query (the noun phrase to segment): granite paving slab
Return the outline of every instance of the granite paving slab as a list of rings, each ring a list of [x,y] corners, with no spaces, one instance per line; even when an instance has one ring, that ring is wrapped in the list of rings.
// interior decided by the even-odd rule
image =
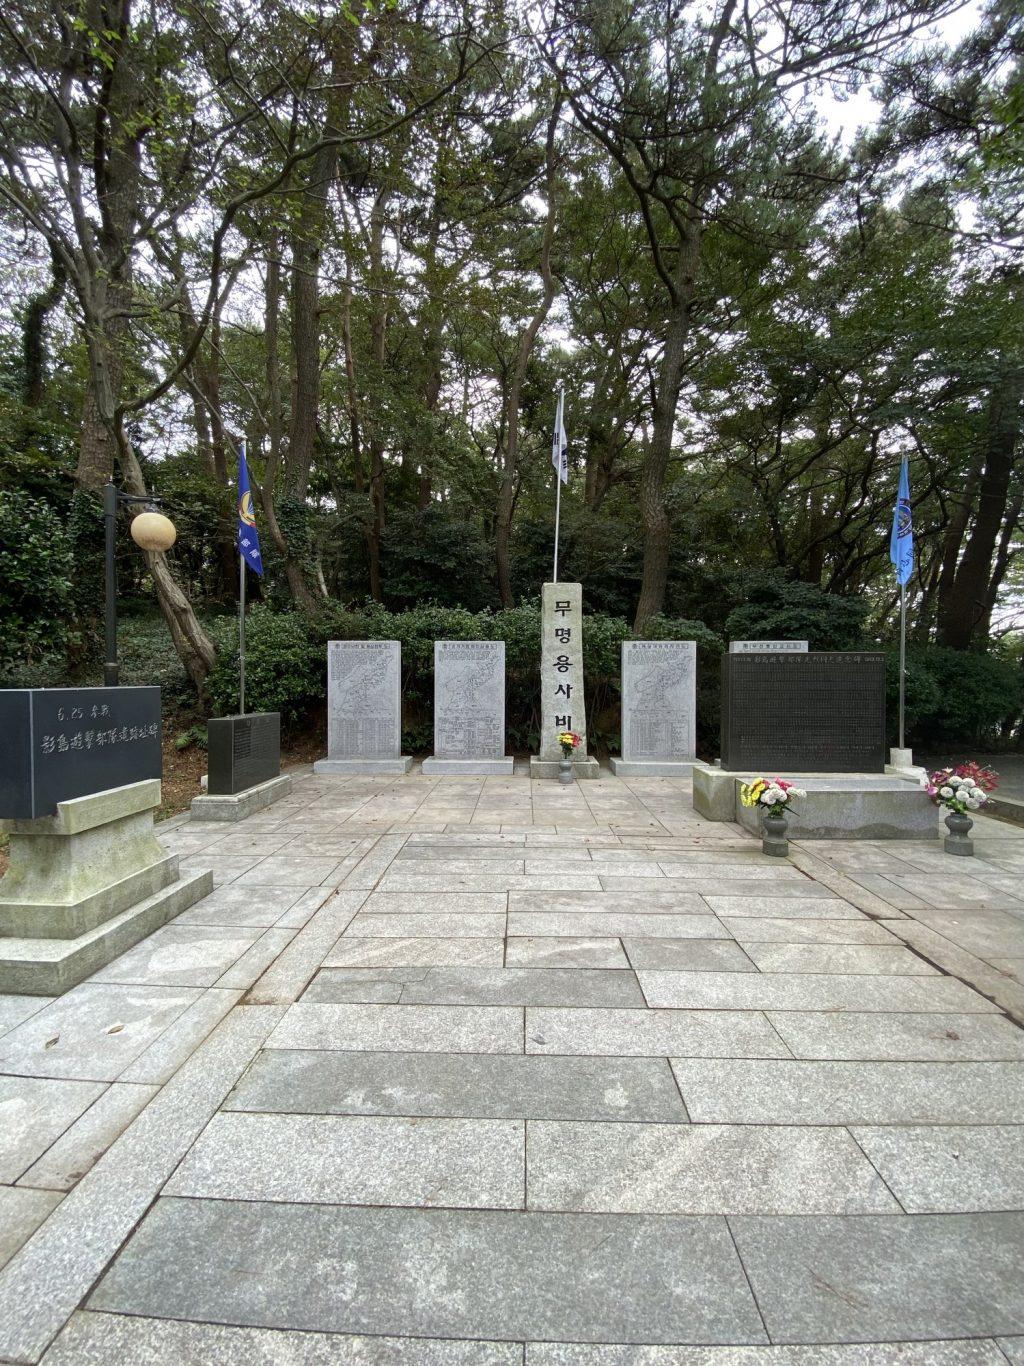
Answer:
[[[358,938],[397,938],[405,940],[419,938],[458,939],[475,938],[490,939],[504,936],[506,925],[506,913],[475,913],[465,914],[453,911],[432,913],[385,913],[360,912],[352,921],[346,933]]]
[[[168,1080],[240,999],[241,991],[217,987],[202,991],[183,1013],[120,1074],[120,1081],[161,1085]]]
[[[694,1125],[676,1126],[641,1123],[557,1123],[538,1121],[527,1125],[527,1207],[531,1209],[651,1214],[822,1213],[899,1213],[901,1208],[845,1129]]]
[[[524,1130],[520,1121],[453,1118],[248,1113],[236,1112],[215,1115],[165,1188],[165,1194],[217,1199],[281,1201],[330,1204],[484,1208],[522,1208],[524,1195]]]
[[[164,1198],[157,1202],[90,1298],[90,1308],[127,1313],[351,1333],[383,1333],[522,1341],[526,1336],[589,1341],[763,1342],[764,1331],[724,1221],[711,1218],[528,1214],[513,1212],[351,1208]]]
[[[874,1342],[868,1344],[752,1347],[678,1347],[530,1343],[526,1344],[525,1366],[1006,1366],[1006,1359],[993,1340],[964,1340],[956,1341],[930,1341],[926,1343]]]
[[[821,894],[814,884],[808,884],[818,895],[793,896],[787,891],[786,896],[727,895],[721,889],[711,888],[705,894],[706,903],[715,914],[724,917],[754,917],[758,919],[805,918],[815,920],[848,920],[864,923],[863,913],[844,899]]]
[[[1024,1064],[1017,1062],[843,1062],[689,1059],[672,1059],[687,1110],[694,1122],[777,1124],[835,1124],[1024,1123]]]
[[[375,1337],[248,1328],[78,1311],[43,1358],[44,1366],[162,1366],[176,1362],[188,1366],[337,1366],[341,1361],[351,1366],[522,1366],[522,1349],[518,1344],[383,1336]]]
[[[395,891],[448,893],[481,892],[585,890],[600,891],[602,885],[596,873],[547,871],[529,875],[521,874],[502,874],[464,873],[447,876],[440,873],[422,873],[390,870],[380,885],[380,891]]]
[[[274,1113],[419,1115],[522,1119],[639,1120],[670,1123],[686,1122],[686,1115],[667,1058],[579,1057],[468,1054],[376,1053],[309,1051],[267,1048],[254,1061],[225,1104],[228,1109]]]
[[[851,975],[754,974],[644,970],[636,973],[649,1006],[689,1009],[860,1011],[991,1012],[997,1008],[965,984],[947,977],[871,977]]]
[[[212,986],[223,973],[250,948],[262,932],[257,928],[229,927],[210,925],[181,925],[172,922],[148,936],[94,976],[93,982],[196,987]]]
[[[37,1233],[0,1273],[0,1359],[34,1362],[80,1302],[126,1238],[266,1036],[279,1011],[247,1008],[237,1010],[222,1024],[57,1207]]]
[[[92,1166],[156,1093],[157,1087],[117,1082],[111,1085],[74,1121],[21,1177],[19,1184],[63,1192],[71,1189]]]
[[[937,976],[937,970],[912,951],[900,946],[773,943],[769,944],[749,943],[746,950],[760,971],[766,973],[809,973],[920,976]]]
[[[610,906],[589,911],[537,913],[510,911],[508,917],[508,936],[547,938],[567,937],[574,939],[582,937],[684,938],[709,939],[730,937],[718,919],[710,914],[646,914],[638,912],[618,912]]]
[[[904,1013],[771,1011],[767,1017],[797,1058],[834,1060],[955,1061],[1024,1060],[1024,1032],[1001,1014],[910,1014]]]
[[[324,967],[364,967],[379,968],[397,966],[421,967],[447,965],[501,966],[504,954],[504,944],[502,938],[408,938],[358,937],[346,932],[324,958]]]
[[[759,970],[738,944],[727,939],[657,938],[626,938],[623,943],[633,969],[676,969],[693,971],[754,972]]]
[[[174,919],[176,925],[210,925],[256,927],[268,927],[275,924],[303,895],[302,889],[295,887],[268,887],[257,889],[230,884],[216,890]]]
[[[901,942],[885,926],[866,919],[818,919],[798,917],[780,918],[721,915],[721,920],[726,929],[741,943],[760,943],[897,945]]]
[[[1024,1209],[1024,1126],[921,1125],[910,1127],[859,1127],[851,1131],[869,1159],[908,1213],[949,1213]]]
[[[662,891],[653,887],[647,892],[624,892],[617,894],[586,892],[547,892],[513,891],[508,894],[508,910],[517,913],[630,913],[683,915],[688,913],[708,915],[708,905],[697,892]]]
[[[609,937],[534,937],[510,937],[505,943],[505,964],[510,967],[560,967],[571,966],[593,968],[630,968],[620,939]]]
[[[221,988],[244,990],[251,986],[278,957],[298,932],[292,928],[275,926],[265,930],[251,945],[216,981],[216,987]]]
[[[414,1006],[298,1003],[290,1007],[266,1046],[280,1048],[467,1053],[521,1053],[523,1049],[523,1014],[520,1008],[504,1006],[453,1006],[431,1005]]]
[[[94,979],[71,990],[0,1039],[0,1072],[30,1076],[77,1078],[99,1081],[113,1081],[201,995],[197,989],[165,986],[130,986],[100,983]]]
[[[1015,1334],[1024,1330],[1024,1284],[1019,1271],[1024,1259],[1024,1213],[850,1217],[818,1216],[795,1217],[743,1216],[729,1222],[772,1340],[779,1342],[833,1342]]]
[[[339,862],[335,857],[310,857],[306,855],[274,854],[262,859],[239,876],[235,881],[239,886],[278,887],[292,886],[304,890],[317,885],[326,884]]]
[[[40,1011],[51,1002],[52,998],[8,994],[0,996],[0,1037],[30,1017]]]
[[[529,1009],[526,1013],[526,1053],[535,1054],[618,1056],[689,1056],[701,1057],[788,1058],[789,1050],[763,1014],[753,1011],[697,1011],[634,1009]]]
[[[0,1185],[0,1267],[6,1264],[49,1215],[61,1198],[61,1192]]]
[[[396,967],[379,969],[325,968],[319,972],[304,995],[303,1001],[334,1002],[378,1000],[398,1004],[481,1005],[641,1006],[645,1002],[633,971],[615,969],[444,967]]]
[[[380,914],[396,913],[413,914],[431,914],[453,912],[464,914],[480,913],[503,914],[507,907],[508,894],[504,892],[468,893],[457,894],[374,891],[364,903],[364,910],[369,913]]]
[[[339,936],[348,928],[366,897],[365,890],[342,891],[332,894],[308,920],[255,984],[248,990],[246,1002],[268,1004],[288,1004],[298,998]]]

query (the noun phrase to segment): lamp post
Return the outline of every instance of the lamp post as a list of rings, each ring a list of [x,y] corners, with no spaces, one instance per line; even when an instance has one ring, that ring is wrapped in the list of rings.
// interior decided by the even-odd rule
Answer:
[[[103,511],[105,526],[105,642],[104,686],[113,687],[118,685],[116,587],[115,551],[116,543],[116,520],[119,503],[149,505],[162,503],[162,499],[129,495],[117,489],[111,480],[104,487]],[[176,538],[176,528],[168,517],[153,511],[138,513],[133,519],[130,528],[131,536],[142,549],[150,551],[166,551],[173,545]]]

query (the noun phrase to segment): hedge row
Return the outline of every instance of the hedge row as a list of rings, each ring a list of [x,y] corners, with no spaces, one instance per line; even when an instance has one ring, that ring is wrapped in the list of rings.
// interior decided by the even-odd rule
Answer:
[[[371,605],[358,611],[329,607],[313,618],[254,606],[247,624],[247,702],[250,709],[279,710],[287,726],[323,725],[327,643],[330,639],[395,639],[401,642],[403,682],[403,744],[407,752],[429,752],[432,742],[433,649],[435,639],[502,639],[506,646],[506,716],[509,748],[524,753],[537,747],[541,616],[536,605],[496,612],[427,606],[396,613]],[[1020,670],[996,657],[931,647],[908,651],[907,712],[909,742],[925,749],[962,745],[989,746],[1006,741],[1018,725],[1023,703]],[[620,646],[632,633],[626,619],[588,612],[584,628],[584,665],[589,731],[594,742],[613,751],[618,747]],[[719,660],[725,646],[722,639],[700,622],[656,617],[644,634],[651,639],[694,639],[698,646],[698,748],[702,754],[718,753]],[[221,647],[208,687],[214,715],[237,710],[237,646],[235,622],[223,617],[211,625]],[[898,655],[887,654],[889,740],[895,741],[898,687]],[[821,641],[816,648],[830,648],[831,642]]]

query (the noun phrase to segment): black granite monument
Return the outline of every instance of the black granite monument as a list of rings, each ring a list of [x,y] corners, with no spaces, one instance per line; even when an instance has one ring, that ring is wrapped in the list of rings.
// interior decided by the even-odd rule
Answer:
[[[59,802],[150,779],[162,779],[162,757],[160,691],[159,687],[96,687],[92,688],[0,689],[0,819],[34,819],[55,814]]]
[[[885,761],[885,656],[880,652],[815,652],[784,654],[722,654],[721,762],[723,769],[783,776],[794,773],[831,772],[882,773]]]
[[[280,776],[280,713],[251,713],[210,720],[208,724],[208,795],[234,795]]]

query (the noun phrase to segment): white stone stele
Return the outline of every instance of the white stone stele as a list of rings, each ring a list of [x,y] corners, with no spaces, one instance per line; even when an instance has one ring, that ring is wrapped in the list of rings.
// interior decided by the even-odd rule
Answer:
[[[610,762],[613,773],[622,777],[665,776],[689,776],[695,756],[696,732],[696,641],[623,641],[621,648],[621,729],[622,757],[613,757]]]
[[[329,641],[328,646],[328,757],[313,764],[315,774],[400,774],[408,772],[413,758],[401,755],[401,649],[399,641]]]
[[[434,642],[434,754],[423,761],[422,770],[425,775],[509,775],[513,773],[513,757],[505,754],[505,643],[501,641],[439,641]]]
[[[582,642],[583,638],[582,587],[579,583],[546,583],[542,587],[541,725],[540,754],[530,758],[530,778],[557,779],[562,753],[557,734],[572,729],[581,737],[573,759],[573,773],[578,780],[600,777],[599,764],[587,752],[586,717],[583,672]]]
[[[213,890],[210,870],[180,878],[177,857],[166,855],[155,836],[152,819],[161,799],[161,781],[150,779],[59,803],[54,816],[1,822],[10,839],[10,870],[0,883],[0,992],[54,996],[77,984]]]
[[[729,653],[787,653],[808,652],[809,646],[808,641],[780,640],[754,641],[738,640],[729,642]]]
[[[193,798],[190,807],[190,818],[199,821],[238,822],[291,793],[293,782],[291,775],[281,775],[235,794],[206,794]]]

